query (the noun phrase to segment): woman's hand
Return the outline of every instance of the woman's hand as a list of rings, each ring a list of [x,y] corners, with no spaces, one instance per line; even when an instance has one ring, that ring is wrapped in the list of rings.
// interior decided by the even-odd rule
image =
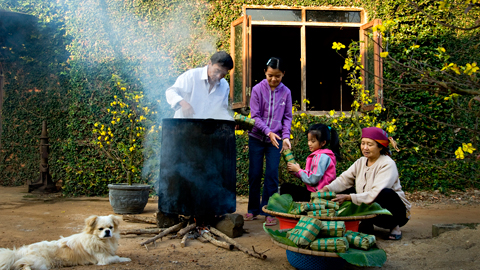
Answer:
[[[277,149],[279,148],[279,144],[277,140],[281,140],[281,138],[276,134],[272,132],[271,131],[268,135],[269,139],[270,138],[272,145],[276,147]]]
[[[344,201],[351,200],[351,196],[346,194],[338,194],[337,193],[336,198],[332,199],[333,202],[337,202],[341,205]]]
[[[284,139],[282,144],[282,148],[280,152],[281,152],[287,149],[291,149],[291,144],[288,138]]]
[[[287,165],[288,171],[292,173],[296,173],[297,172],[301,170],[299,169],[301,169],[299,164],[288,162]]]
[[[320,192],[328,192],[329,191],[328,187],[324,186],[324,187],[317,191]]]

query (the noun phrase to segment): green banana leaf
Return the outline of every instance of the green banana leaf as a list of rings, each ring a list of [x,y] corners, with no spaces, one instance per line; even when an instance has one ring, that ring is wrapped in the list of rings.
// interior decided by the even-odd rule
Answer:
[[[384,250],[376,248],[372,248],[367,251],[353,248],[349,248],[345,253],[337,253],[340,257],[344,259],[349,263],[357,266],[378,267],[382,267],[387,260],[387,256]]]
[[[289,213],[290,210],[298,204],[293,201],[293,197],[289,194],[285,194],[281,195],[277,193],[275,193],[269,198],[268,202],[267,209],[273,211],[283,213]]]
[[[264,222],[263,226],[264,230],[264,231],[272,237],[276,241],[289,246],[296,247],[298,246],[292,241],[286,237],[286,235],[287,231],[277,231],[279,230],[274,231],[271,229],[266,227]]]
[[[361,216],[373,214],[377,214],[392,215],[391,212],[386,209],[383,209],[379,204],[375,202],[371,204],[366,204],[362,203],[361,205],[357,205],[353,203],[350,201],[344,201],[337,212],[337,216]]]

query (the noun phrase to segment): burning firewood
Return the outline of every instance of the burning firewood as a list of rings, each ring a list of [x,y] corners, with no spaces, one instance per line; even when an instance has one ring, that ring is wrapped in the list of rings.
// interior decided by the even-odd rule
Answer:
[[[154,242],[158,239],[159,239],[172,232],[174,232],[180,230],[184,225],[184,223],[182,222],[166,229],[160,233],[156,236],[141,243],[139,244],[142,246],[143,246],[152,242]]]
[[[201,232],[201,237],[205,238],[207,240],[211,243],[219,247],[221,247],[229,250],[233,250],[234,246],[234,245],[226,243],[226,242],[216,240],[212,235],[212,234],[205,230]]]
[[[147,217],[132,215],[123,215],[123,220],[128,222],[137,223],[143,223],[156,224],[157,222],[156,217]]]
[[[262,259],[266,259],[267,257],[265,254],[256,252],[255,250],[252,251],[242,246],[231,238],[226,235],[213,227],[209,230],[213,233],[224,239],[227,243],[229,243],[233,245],[238,249],[244,252],[249,255],[250,255],[256,258]]]
[[[179,237],[186,234],[192,230],[195,229],[196,225],[196,223],[193,223],[189,225],[177,232],[177,236]]]
[[[122,230],[121,233],[123,235],[134,234],[138,235],[143,234],[156,234],[160,233],[164,230],[166,230],[163,228],[155,228],[151,229],[140,229],[126,230]]]
[[[188,233],[184,235],[181,241],[181,246],[182,248],[186,246],[186,242],[188,238]]]

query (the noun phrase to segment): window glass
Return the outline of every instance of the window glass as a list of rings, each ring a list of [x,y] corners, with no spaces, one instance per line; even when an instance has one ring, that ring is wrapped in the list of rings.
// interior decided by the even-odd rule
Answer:
[[[306,18],[307,22],[336,22],[357,23],[361,23],[361,18],[360,11],[339,11],[319,10],[306,10]]]
[[[302,21],[302,10],[293,10],[271,9],[247,9],[245,13],[253,19],[251,20],[262,21]]]

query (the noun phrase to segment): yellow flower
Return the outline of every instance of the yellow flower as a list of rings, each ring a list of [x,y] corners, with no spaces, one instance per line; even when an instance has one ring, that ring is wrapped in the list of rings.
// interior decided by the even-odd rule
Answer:
[[[333,124],[337,123],[337,119],[333,119],[332,123],[335,123]]]
[[[379,122],[376,126],[377,128],[381,128],[381,124]]]
[[[114,125],[116,122],[113,120],[110,122]]]
[[[290,139],[294,139],[293,135],[291,133],[290,135]]]
[[[455,151],[455,155],[457,159],[464,159],[464,152],[463,152],[461,147],[460,147]]]
[[[138,138],[140,135],[140,133],[135,134],[137,135]]]
[[[114,95],[114,99],[117,99],[117,97],[118,96]]]
[[[333,44],[332,49],[339,50],[346,47],[345,46],[344,44],[343,46],[343,44],[339,42],[337,43],[338,42],[333,42]]]
[[[127,89],[125,87],[121,87],[121,90],[124,91]]]
[[[462,144],[462,148],[464,152],[467,152],[471,154],[472,153],[477,149],[475,147],[474,149],[471,143],[466,144],[464,143],[463,143]]]
[[[120,118],[115,119],[118,121],[116,122],[120,122]]]
[[[308,99],[304,99],[303,102],[303,103],[310,104],[310,101]]]
[[[109,137],[107,136],[103,139],[106,141],[108,141]]]
[[[335,110],[331,110],[329,113],[331,117],[332,116],[335,114]]]
[[[101,140],[102,137],[100,136],[96,139]]]
[[[98,123],[95,123],[94,126],[97,127],[98,127]]]
[[[305,113],[301,113],[300,117],[301,116],[302,117],[306,117],[306,114]]]
[[[385,58],[388,56],[388,52],[381,52],[380,55],[380,57]]]
[[[438,47],[438,50],[445,53],[446,52],[445,48],[441,47]]]
[[[243,135],[244,133],[244,131],[242,130],[235,130],[235,135]]]
[[[133,146],[129,148],[129,149],[131,153],[134,149],[134,148]]]
[[[471,64],[467,63],[465,68],[464,73],[470,76],[474,74],[473,73],[477,72],[477,71],[479,68],[476,63],[477,62],[475,62]]]
[[[387,132],[389,133],[393,133],[391,132],[395,131],[395,127],[396,126],[392,125],[387,127]]]
[[[416,49],[420,47],[419,45],[414,45],[410,46],[410,49]]]

